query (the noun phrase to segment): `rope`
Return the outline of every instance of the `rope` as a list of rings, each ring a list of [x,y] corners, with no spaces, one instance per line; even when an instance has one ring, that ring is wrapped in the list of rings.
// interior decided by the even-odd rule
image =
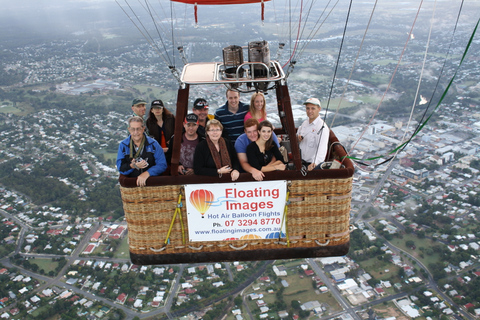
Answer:
[[[416,15],[414,21],[407,37],[407,39],[403,48],[396,66],[392,75],[385,91],[377,107],[365,129],[361,134],[350,150],[349,154],[351,153],[363,136],[366,132],[368,128],[372,123],[386,95],[389,90],[403,57],[406,50],[407,45],[411,37],[412,31],[413,33],[413,28],[419,15],[423,2],[423,0],[421,0],[419,7],[418,7]]]
[[[184,244],[184,246],[186,242],[185,239],[185,232],[182,215],[181,212],[181,208],[183,207],[181,199],[182,199],[182,190],[180,190],[178,197],[177,205],[168,230],[166,238],[164,242],[164,246],[165,246],[169,243],[171,231],[172,231],[173,227],[177,214],[178,213],[181,225],[182,235],[182,244]]]
[[[320,15],[306,40],[304,45],[302,46],[297,55],[296,59],[300,59],[299,58],[303,53],[306,49],[307,47],[320,30],[323,25],[328,18],[339,3],[339,0],[337,0],[328,13],[321,23],[318,25],[325,12],[330,4],[331,0],[329,0],[329,1],[322,12],[322,14]]]
[[[173,20],[174,22],[173,15],[173,2],[170,2],[170,11],[171,29],[172,49],[172,52],[173,62],[172,66],[175,67],[175,44],[174,29]]]
[[[299,17],[297,35],[292,53],[290,57],[286,63],[284,64],[282,68],[285,68],[286,65],[289,64],[293,57],[294,57],[298,43],[299,43],[300,29],[302,19],[303,5],[303,0],[301,0],[300,10]]]
[[[195,24],[198,25],[198,7],[196,2],[194,5],[194,12]]]
[[[413,117],[416,106],[416,102],[419,94],[421,83],[423,76],[425,68],[431,37],[431,34],[433,29],[433,25],[436,9],[437,0],[435,0],[431,18],[430,23],[430,28],[426,45],[424,57],[422,67],[419,78],[417,88],[413,102],[412,107],[412,108],[408,122],[407,122],[405,131],[403,136],[401,140],[402,144],[406,141],[405,140],[407,133],[409,127]],[[397,151],[394,155],[390,160],[387,160],[390,162],[394,160],[398,154],[400,150],[397,150]]]
[[[145,5],[152,21],[155,27],[157,34],[158,35],[160,39],[165,52],[167,52],[165,44],[163,40],[160,32],[158,28],[158,25],[154,17],[150,8],[150,6],[147,0],[145,0]],[[173,62],[173,66],[175,63],[176,62]],[[153,42],[153,37],[152,40]],[[167,56],[168,58],[168,53]],[[174,59],[174,56],[173,57]],[[169,60],[170,62],[170,59]]]
[[[428,36],[426,46],[422,67],[419,78],[415,95],[413,102],[412,108],[410,114],[403,137],[402,136],[400,145],[403,145],[406,136],[416,108],[416,103],[418,96],[424,71],[425,70],[426,60],[428,53],[429,46],[433,27],[434,18],[436,10],[436,5],[437,1],[435,0],[434,4],[434,8],[432,12],[432,17],[430,20],[430,27]],[[396,157],[401,150],[397,148],[395,152],[392,151],[390,154],[395,153],[389,157],[385,160],[376,166],[382,165],[386,163],[391,163]],[[423,114],[425,115],[426,110]]]
[[[135,21],[118,1],[119,0],[114,0],[117,4],[141,34],[147,42],[157,53],[165,63],[170,69],[174,77],[179,81],[179,77],[177,73],[175,68],[173,67],[168,54],[163,54],[167,52],[166,48],[160,33],[157,28],[158,34],[161,42],[164,48],[164,51],[162,51],[139,18],[133,9],[130,5],[127,0],[124,0],[125,3],[135,17],[138,22],[138,25]],[[148,9],[138,0],[140,4],[145,10],[149,11],[150,16],[155,24],[155,20],[150,10]]]
[[[290,245],[289,237],[287,219],[288,207],[289,203],[290,205],[289,198],[290,191],[287,191],[286,199],[283,217],[282,216],[282,221],[280,227],[279,237],[278,239],[280,242],[282,233],[283,226],[285,223],[285,231],[287,243],[287,247],[291,246]]]
[[[375,11],[378,0],[375,1],[375,2],[367,25],[361,42],[356,56],[348,78],[338,104],[337,107],[335,114],[330,124],[332,128],[334,123],[337,115],[339,111],[341,103],[344,97],[349,83],[353,75],[353,73],[365,40],[368,31]]]
[[[470,38],[467,44],[461,59],[456,69],[454,74],[450,80],[441,97],[431,114],[427,118],[427,119],[420,124],[412,135],[407,141],[400,145],[396,148],[388,153],[389,155],[398,151],[402,151],[408,144],[421,130],[425,126],[441,104],[457,75],[459,70],[461,67],[473,41],[475,35],[477,31],[480,22],[480,18],[476,24],[473,30]],[[364,165],[366,164],[358,160],[362,160],[351,156],[347,156],[348,158],[353,160]],[[369,158],[362,161],[368,161],[375,160],[385,157],[383,156],[379,156],[371,158]],[[376,164],[378,166],[388,161],[388,159],[382,163]],[[453,41],[453,34],[452,39]]]
[[[444,61],[434,89],[429,100],[428,99],[428,104],[424,113],[419,121],[419,123],[415,129],[414,132],[418,131],[421,124],[425,118],[433,100],[433,98],[439,85],[441,79],[446,65],[447,60],[450,54],[450,50],[452,45],[458,24],[464,1],[465,0],[462,0],[459,10],[454,28],[452,34]],[[403,150],[406,146],[402,149]]]

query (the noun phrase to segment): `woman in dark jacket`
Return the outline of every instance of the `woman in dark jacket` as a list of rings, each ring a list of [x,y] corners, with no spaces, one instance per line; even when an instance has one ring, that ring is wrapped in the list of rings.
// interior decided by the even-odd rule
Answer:
[[[151,102],[151,106],[148,117],[146,121],[146,125],[148,129],[150,136],[154,138],[161,146],[165,153],[168,149],[168,144],[170,140],[174,133],[175,125],[175,118],[173,114],[168,110],[164,106],[162,100],[155,100]]]
[[[217,176],[222,177],[223,174],[230,174],[232,182],[239,178],[239,169],[240,167],[236,152],[232,144],[226,139],[222,138],[222,133],[223,127],[219,120],[213,119],[207,122],[206,129],[206,139],[200,142],[195,149],[194,160],[194,173],[198,175]]]

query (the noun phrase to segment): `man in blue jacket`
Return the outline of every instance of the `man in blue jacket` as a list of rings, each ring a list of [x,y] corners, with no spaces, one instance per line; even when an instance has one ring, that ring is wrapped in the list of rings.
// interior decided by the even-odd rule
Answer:
[[[157,141],[145,135],[145,126],[142,118],[133,115],[128,121],[128,125],[129,137],[122,141],[119,146],[116,163],[118,169],[121,174],[133,177],[137,177],[137,186],[141,187],[146,185],[146,180],[151,176],[157,176],[163,173],[166,169],[167,165],[164,153]]]

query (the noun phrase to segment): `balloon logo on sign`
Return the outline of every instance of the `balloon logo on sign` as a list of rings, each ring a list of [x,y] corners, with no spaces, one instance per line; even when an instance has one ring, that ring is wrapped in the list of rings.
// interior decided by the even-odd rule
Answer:
[[[213,193],[210,191],[203,189],[198,189],[193,191],[192,191],[190,195],[190,201],[193,206],[199,211],[203,219],[205,213],[210,207],[214,199]]]

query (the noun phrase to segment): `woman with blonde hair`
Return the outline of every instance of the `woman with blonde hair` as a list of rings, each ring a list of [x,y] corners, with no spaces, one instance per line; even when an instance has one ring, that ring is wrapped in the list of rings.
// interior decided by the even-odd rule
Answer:
[[[249,112],[245,115],[244,121],[245,121],[251,118],[254,118],[261,122],[267,119],[266,108],[266,102],[264,94],[260,92],[257,92],[252,95],[250,102]]]
[[[206,139],[200,142],[195,149],[193,168],[196,175],[218,176],[221,178],[223,174],[228,174],[231,176],[231,180],[234,181],[238,179],[240,166],[238,160],[235,150],[230,142],[222,137],[223,126],[220,121],[214,119],[207,121],[206,130]]]

